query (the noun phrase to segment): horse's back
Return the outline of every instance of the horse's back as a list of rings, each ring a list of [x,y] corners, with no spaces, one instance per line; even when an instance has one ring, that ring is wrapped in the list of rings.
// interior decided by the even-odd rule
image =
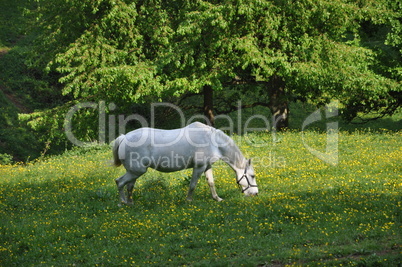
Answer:
[[[210,138],[210,133],[215,129],[200,122],[195,122],[183,128],[167,130],[162,129],[150,128],[146,127],[137,129],[126,134],[126,138],[129,143],[134,147],[138,147],[142,145],[150,146],[163,146],[165,147],[179,145],[184,145],[187,143],[191,145],[195,145],[200,142],[204,145]]]

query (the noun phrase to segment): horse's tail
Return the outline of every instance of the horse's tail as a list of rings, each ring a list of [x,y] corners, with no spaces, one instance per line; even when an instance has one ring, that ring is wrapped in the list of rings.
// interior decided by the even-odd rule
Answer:
[[[117,167],[121,166],[122,163],[119,158],[119,152],[118,154],[120,144],[121,144],[125,137],[126,136],[122,135],[118,137],[114,142],[112,150],[113,152],[113,165]]]

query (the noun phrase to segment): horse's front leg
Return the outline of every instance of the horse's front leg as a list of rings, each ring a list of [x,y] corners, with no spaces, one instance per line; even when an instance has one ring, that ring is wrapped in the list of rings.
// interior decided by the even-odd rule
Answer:
[[[224,200],[218,196],[216,190],[215,186],[214,181],[212,170],[212,169],[210,166],[205,172],[206,178],[211,191],[212,197],[214,199],[219,202],[220,201]]]

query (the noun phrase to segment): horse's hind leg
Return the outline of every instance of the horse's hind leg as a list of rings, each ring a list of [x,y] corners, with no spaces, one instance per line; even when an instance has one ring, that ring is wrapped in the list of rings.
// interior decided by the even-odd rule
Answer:
[[[121,203],[126,204],[132,204],[132,196],[131,196],[134,185],[136,180],[139,176],[134,174],[130,172],[126,172],[124,175],[119,178],[115,180],[119,194]],[[124,191],[124,186],[126,186],[127,184],[128,200],[126,198]]]
[[[133,190],[136,180],[132,181],[134,182],[129,182],[127,185],[127,205],[133,205],[133,200],[132,198]]]
[[[193,170],[192,179],[191,179],[188,193],[187,198],[188,201],[192,201],[192,196],[195,189],[200,176],[205,169],[206,168],[194,168]]]

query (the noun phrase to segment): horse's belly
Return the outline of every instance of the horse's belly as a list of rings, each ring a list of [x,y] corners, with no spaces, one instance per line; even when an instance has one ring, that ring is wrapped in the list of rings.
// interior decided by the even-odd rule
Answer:
[[[149,167],[162,172],[171,172],[178,171],[194,167],[194,158],[192,157],[186,157],[182,155],[178,154],[175,154],[173,150],[170,155],[167,155],[153,156],[148,159],[148,162],[144,162]]]

